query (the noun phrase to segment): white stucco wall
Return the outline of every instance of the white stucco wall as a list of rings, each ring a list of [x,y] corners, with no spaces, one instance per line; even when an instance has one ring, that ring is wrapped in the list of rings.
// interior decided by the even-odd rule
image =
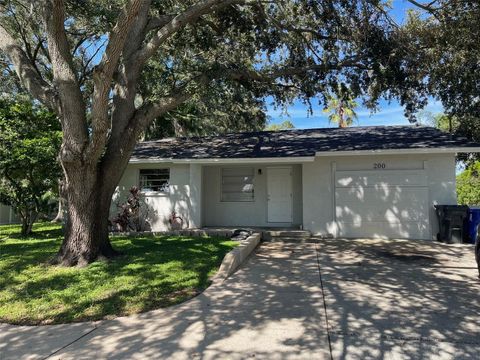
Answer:
[[[292,197],[293,223],[267,223],[267,166],[275,166],[264,164],[255,164],[251,166],[255,169],[254,188],[254,201],[250,202],[221,202],[221,166],[204,166],[203,171],[203,217],[205,226],[260,226],[264,227],[273,226],[280,227],[285,226],[300,225],[302,222],[302,178],[301,165],[281,165],[281,167],[292,166]],[[257,172],[261,169],[261,175]]]
[[[118,202],[124,202],[128,195],[130,187],[139,185],[139,170],[153,168],[170,168],[170,191],[167,193],[144,193],[145,199],[148,206],[148,221],[153,231],[163,231],[169,229],[168,219],[173,210],[184,219],[184,227],[198,226],[195,224],[191,224],[191,211],[192,201],[199,198],[196,189],[194,196],[191,196],[190,176],[190,165],[157,164],[129,164],[118,186],[112,203],[111,212],[111,218],[118,212],[115,204]]]
[[[373,163],[385,163],[387,170],[420,170],[427,175],[429,218],[432,238],[438,231],[438,224],[433,204],[456,204],[455,173],[455,158],[453,154],[418,154],[413,155],[365,155],[326,157],[316,157],[315,161],[289,165],[292,169],[292,199],[293,223],[267,223],[267,167],[274,164],[252,164],[255,171],[254,185],[255,189],[255,200],[251,202],[221,202],[221,165],[177,164],[130,164],[127,169],[119,185],[113,202],[124,201],[130,187],[139,183],[139,169],[170,167],[170,193],[145,193],[146,201],[149,207],[149,222],[153,231],[160,231],[169,229],[168,218],[172,211],[177,212],[184,220],[184,227],[219,226],[295,226],[300,225],[318,235],[336,234],[334,178],[335,171],[373,170]],[[117,211],[113,203],[111,214]]]
[[[321,235],[336,234],[336,227],[334,209],[334,171],[363,170],[373,170],[373,163],[386,163],[386,170],[425,169],[427,176],[430,210],[429,217],[433,238],[438,231],[438,224],[433,206],[435,204],[456,204],[455,173],[455,158],[453,154],[435,154],[430,155],[366,155],[327,157],[317,157],[313,163],[303,163],[303,217],[304,227],[316,234]]]
[[[16,216],[10,206],[4,205],[5,204],[0,204],[0,224],[11,224],[18,223],[20,222],[18,216]]]

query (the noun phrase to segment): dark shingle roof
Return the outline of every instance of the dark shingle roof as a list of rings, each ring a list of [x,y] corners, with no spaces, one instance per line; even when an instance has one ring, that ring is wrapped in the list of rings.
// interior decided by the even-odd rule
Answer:
[[[153,158],[178,159],[262,158],[314,156],[316,152],[332,152],[332,156],[336,151],[367,150],[405,149],[463,148],[468,153],[470,148],[479,147],[479,144],[472,143],[463,138],[457,137],[450,138],[448,134],[431,127],[415,126],[368,126],[370,127],[332,128],[306,129],[302,130],[269,131],[234,133],[216,136],[181,138],[171,138],[155,141],[140,142],[134,151],[132,158],[136,160]]]

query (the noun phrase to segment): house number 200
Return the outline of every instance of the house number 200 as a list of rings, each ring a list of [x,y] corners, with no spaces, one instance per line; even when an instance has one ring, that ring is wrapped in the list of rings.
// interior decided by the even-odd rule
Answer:
[[[374,164],[374,169],[384,169],[386,168],[386,164],[384,163],[374,163],[373,166]]]

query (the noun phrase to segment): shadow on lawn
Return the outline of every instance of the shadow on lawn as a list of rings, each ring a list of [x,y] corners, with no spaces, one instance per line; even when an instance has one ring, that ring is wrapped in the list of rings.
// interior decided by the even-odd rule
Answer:
[[[394,241],[367,242],[337,239],[333,240],[319,240],[317,244],[296,245],[288,244],[263,244],[241,270],[221,284],[213,287],[190,302],[175,307],[138,315],[127,319],[118,319],[102,323],[98,328],[66,349],[59,357],[74,358],[106,357],[125,358],[208,358],[212,359],[253,357],[260,358],[330,358],[323,299],[325,295],[329,331],[334,359],[382,359],[391,358],[414,359],[443,358],[469,359],[478,357],[480,346],[480,304],[477,299],[480,289],[470,248],[443,246],[437,243]],[[17,349],[39,343],[38,354],[45,336],[58,334],[62,327],[40,327],[33,330],[21,328],[5,338],[8,342],[17,337],[10,350],[13,355]],[[192,252],[199,250],[193,243]]]
[[[177,303],[196,295],[209,285],[209,276],[220,264],[225,254],[233,247],[223,243],[227,239],[213,238],[194,238],[144,237],[134,238],[116,237],[112,238],[112,245],[122,251],[125,255],[113,261],[94,263],[83,269],[73,268],[62,268],[49,266],[48,262],[60,246],[61,238],[47,239],[48,234],[59,234],[50,230],[45,233],[37,233],[34,238],[20,241],[15,237],[12,242],[1,243],[0,266],[5,275],[0,279],[0,288],[5,290],[4,305],[19,303],[27,306],[39,306],[38,298],[45,301],[32,319],[28,316],[9,319],[10,323],[30,324],[96,320],[110,316],[116,316],[141,312]],[[50,312],[49,304],[54,308],[64,310]],[[47,312],[42,316],[41,311]]]
[[[46,222],[48,223],[38,223],[34,224],[31,235],[23,236],[20,233],[20,225],[4,225],[0,226],[0,238],[21,239],[33,239],[37,240],[46,239],[59,238],[63,237],[63,230],[59,224],[55,224]]]

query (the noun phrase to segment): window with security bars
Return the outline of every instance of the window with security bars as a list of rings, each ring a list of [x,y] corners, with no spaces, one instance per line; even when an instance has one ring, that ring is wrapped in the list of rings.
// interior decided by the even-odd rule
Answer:
[[[168,192],[169,190],[170,169],[140,169],[139,176],[139,182],[140,190],[144,192]]]
[[[254,168],[248,167],[237,167],[233,168],[222,168],[222,178],[221,201],[226,202],[243,202],[254,201]]]

